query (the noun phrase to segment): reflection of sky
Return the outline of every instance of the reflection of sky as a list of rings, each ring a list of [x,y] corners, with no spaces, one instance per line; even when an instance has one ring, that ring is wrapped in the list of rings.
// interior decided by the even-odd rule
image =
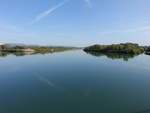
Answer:
[[[146,55],[143,55],[139,56],[136,58],[130,61],[132,62],[129,62],[129,66],[140,69],[145,69],[150,71],[150,63],[148,61],[150,60],[150,56]]]
[[[140,111],[148,108],[150,104],[150,99],[149,97],[150,93],[149,89],[150,83],[149,81],[150,77],[148,76],[150,71],[144,68],[146,66],[150,66],[149,61],[150,57],[145,55],[141,55],[127,61],[123,61],[122,59],[117,59],[113,60],[106,57],[107,56],[99,57],[95,57],[85,53],[85,52],[79,50],[75,51],[70,51],[59,53],[41,55],[21,56],[23,57],[8,56],[0,60],[0,92],[0,100],[1,98],[0,105],[4,108],[14,108],[19,109],[22,105],[26,104],[27,107],[32,108],[32,111],[41,110],[41,108],[48,109],[51,113],[52,107],[56,107],[55,111],[63,112],[59,109],[63,104],[63,109],[67,113],[68,107],[75,108],[78,112],[78,108],[86,112],[90,110],[102,111],[102,113],[108,113],[112,112],[112,107],[115,113],[126,113],[132,111]],[[28,112],[30,109],[24,109]],[[119,112],[118,110],[118,106],[120,107]],[[41,107],[36,106],[37,104]],[[9,102],[9,107],[7,102]],[[31,107],[35,105],[36,107]],[[14,100],[16,101],[9,101]]]

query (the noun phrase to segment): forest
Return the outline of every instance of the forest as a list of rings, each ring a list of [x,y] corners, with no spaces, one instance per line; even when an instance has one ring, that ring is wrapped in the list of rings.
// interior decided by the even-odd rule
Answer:
[[[118,44],[106,45],[98,45],[98,44],[84,48],[84,51],[98,52],[105,53],[117,53],[132,54],[139,54],[144,53],[145,49],[141,47],[137,44],[131,43],[120,43],[122,44]]]

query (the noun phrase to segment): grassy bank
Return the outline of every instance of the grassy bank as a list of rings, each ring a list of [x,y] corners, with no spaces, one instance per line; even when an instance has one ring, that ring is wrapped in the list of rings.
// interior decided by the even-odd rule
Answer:
[[[76,49],[78,48],[70,47],[58,47],[44,46],[19,46],[5,45],[0,45],[0,51],[3,52],[13,53],[18,52],[27,52],[40,53],[44,53],[42,54],[47,53],[59,52],[69,50]]]

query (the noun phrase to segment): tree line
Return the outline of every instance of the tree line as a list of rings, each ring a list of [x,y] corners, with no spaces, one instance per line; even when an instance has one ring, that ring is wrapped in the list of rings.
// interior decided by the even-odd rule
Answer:
[[[28,49],[32,50],[36,53],[45,53],[56,52],[68,50],[72,49],[76,49],[72,47],[63,47],[59,46],[59,47],[45,46],[15,46],[6,44],[4,45],[0,45],[0,51],[3,52],[23,52]]]
[[[120,44],[105,45],[98,45],[98,44],[84,48],[84,51],[91,51],[95,52],[110,53],[117,53],[132,54],[139,54],[144,53],[145,49],[141,47],[137,44],[131,43],[122,43]]]

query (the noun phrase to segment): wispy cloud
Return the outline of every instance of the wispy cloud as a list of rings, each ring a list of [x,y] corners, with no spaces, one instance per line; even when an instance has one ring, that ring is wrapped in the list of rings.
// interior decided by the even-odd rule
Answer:
[[[134,28],[121,30],[108,31],[104,32],[100,32],[100,34],[106,34],[119,33],[126,33],[139,32],[143,32],[150,31],[150,26],[146,26],[142,27]]]
[[[39,21],[45,17],[52,13],[61,7],[65,5],[68,0],[66,0],[54,6],[43,12],[36,16],[32,23],[33,24]]]
[[[91,0],[84,0],[87,6],[87,7],[91,8],[92,6]]]

